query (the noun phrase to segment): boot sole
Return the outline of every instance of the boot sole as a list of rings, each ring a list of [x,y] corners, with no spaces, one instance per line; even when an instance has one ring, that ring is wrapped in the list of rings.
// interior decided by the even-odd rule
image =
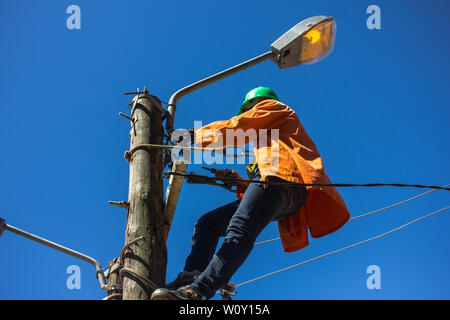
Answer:
[[[152,293],[151,300],[182,300],[181,298],[171,292],[170,290],[164,288],[160,288],[158,289],[157,289]]]

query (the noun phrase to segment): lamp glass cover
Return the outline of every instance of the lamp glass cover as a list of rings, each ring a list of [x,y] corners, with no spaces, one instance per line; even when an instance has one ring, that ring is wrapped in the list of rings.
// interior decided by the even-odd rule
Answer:
[[[336,30],[336,23],[333,19],[320,23],[307,32],[302,36],[301,52],[300,57],[300,62],[303,64],[311,64],[319,61],[323,59],[329,55],[333,49],[335,40]]]

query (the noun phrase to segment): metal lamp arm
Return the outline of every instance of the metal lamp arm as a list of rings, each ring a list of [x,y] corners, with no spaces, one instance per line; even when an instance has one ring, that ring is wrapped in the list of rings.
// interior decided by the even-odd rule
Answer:
[[[241,71],[260,63],[273,57],[272,50],[265,53],[241,63],[237,65],[227,69],[203,79],[189,85],[175,92],[171,97],[168,104],[168,116],[166,124],[166,131],[170,134],[173,129],[174,125],[174,118],[176,110],[176,104],[178,100],[182,97],[206,86],[216,82]]]
[[[58,244],[25,231],[10,225],[6,224],[4,219],[0,218],[0,235],[5,229],[16,234],[24,237],[64,253],[89,263],[96,268],[96,275],[99,280],[101,288],[104,289],[106,288],[106,282],[102,267],[98,261],[91,257]]]

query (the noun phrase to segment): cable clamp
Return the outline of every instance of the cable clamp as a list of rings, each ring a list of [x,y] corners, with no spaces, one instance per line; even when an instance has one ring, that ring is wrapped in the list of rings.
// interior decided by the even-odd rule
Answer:
[[[224,300],[232,300],[231,296],[236,296],[237,294],[237,292],[235,288],[237,286],[230,282],[229,281],[225,287],[220,289],[219,293],[221,296],[223,301]]]

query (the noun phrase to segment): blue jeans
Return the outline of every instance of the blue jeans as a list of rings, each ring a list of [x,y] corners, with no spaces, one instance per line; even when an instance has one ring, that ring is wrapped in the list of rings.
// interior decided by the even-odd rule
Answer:
[[[261,184],[251,183],[248,187],[242,199],[230,203],[205,214],[197,221],[192,238],[192,248],[185,264],[184,271],[198,270],[202,272],[191,285],[196,290],[207,298],[211,298],[217,290],[225,286],[234,274],[246,259],[252,250],[255,241],[260,232],[272,221],[284,218],[298,211],[305,201],[307,196],[306,188],[302,186],[290,186],[270,185],[265,187]],[[219,250],[215,253],[218,242],[220,236],[226,236]]]

